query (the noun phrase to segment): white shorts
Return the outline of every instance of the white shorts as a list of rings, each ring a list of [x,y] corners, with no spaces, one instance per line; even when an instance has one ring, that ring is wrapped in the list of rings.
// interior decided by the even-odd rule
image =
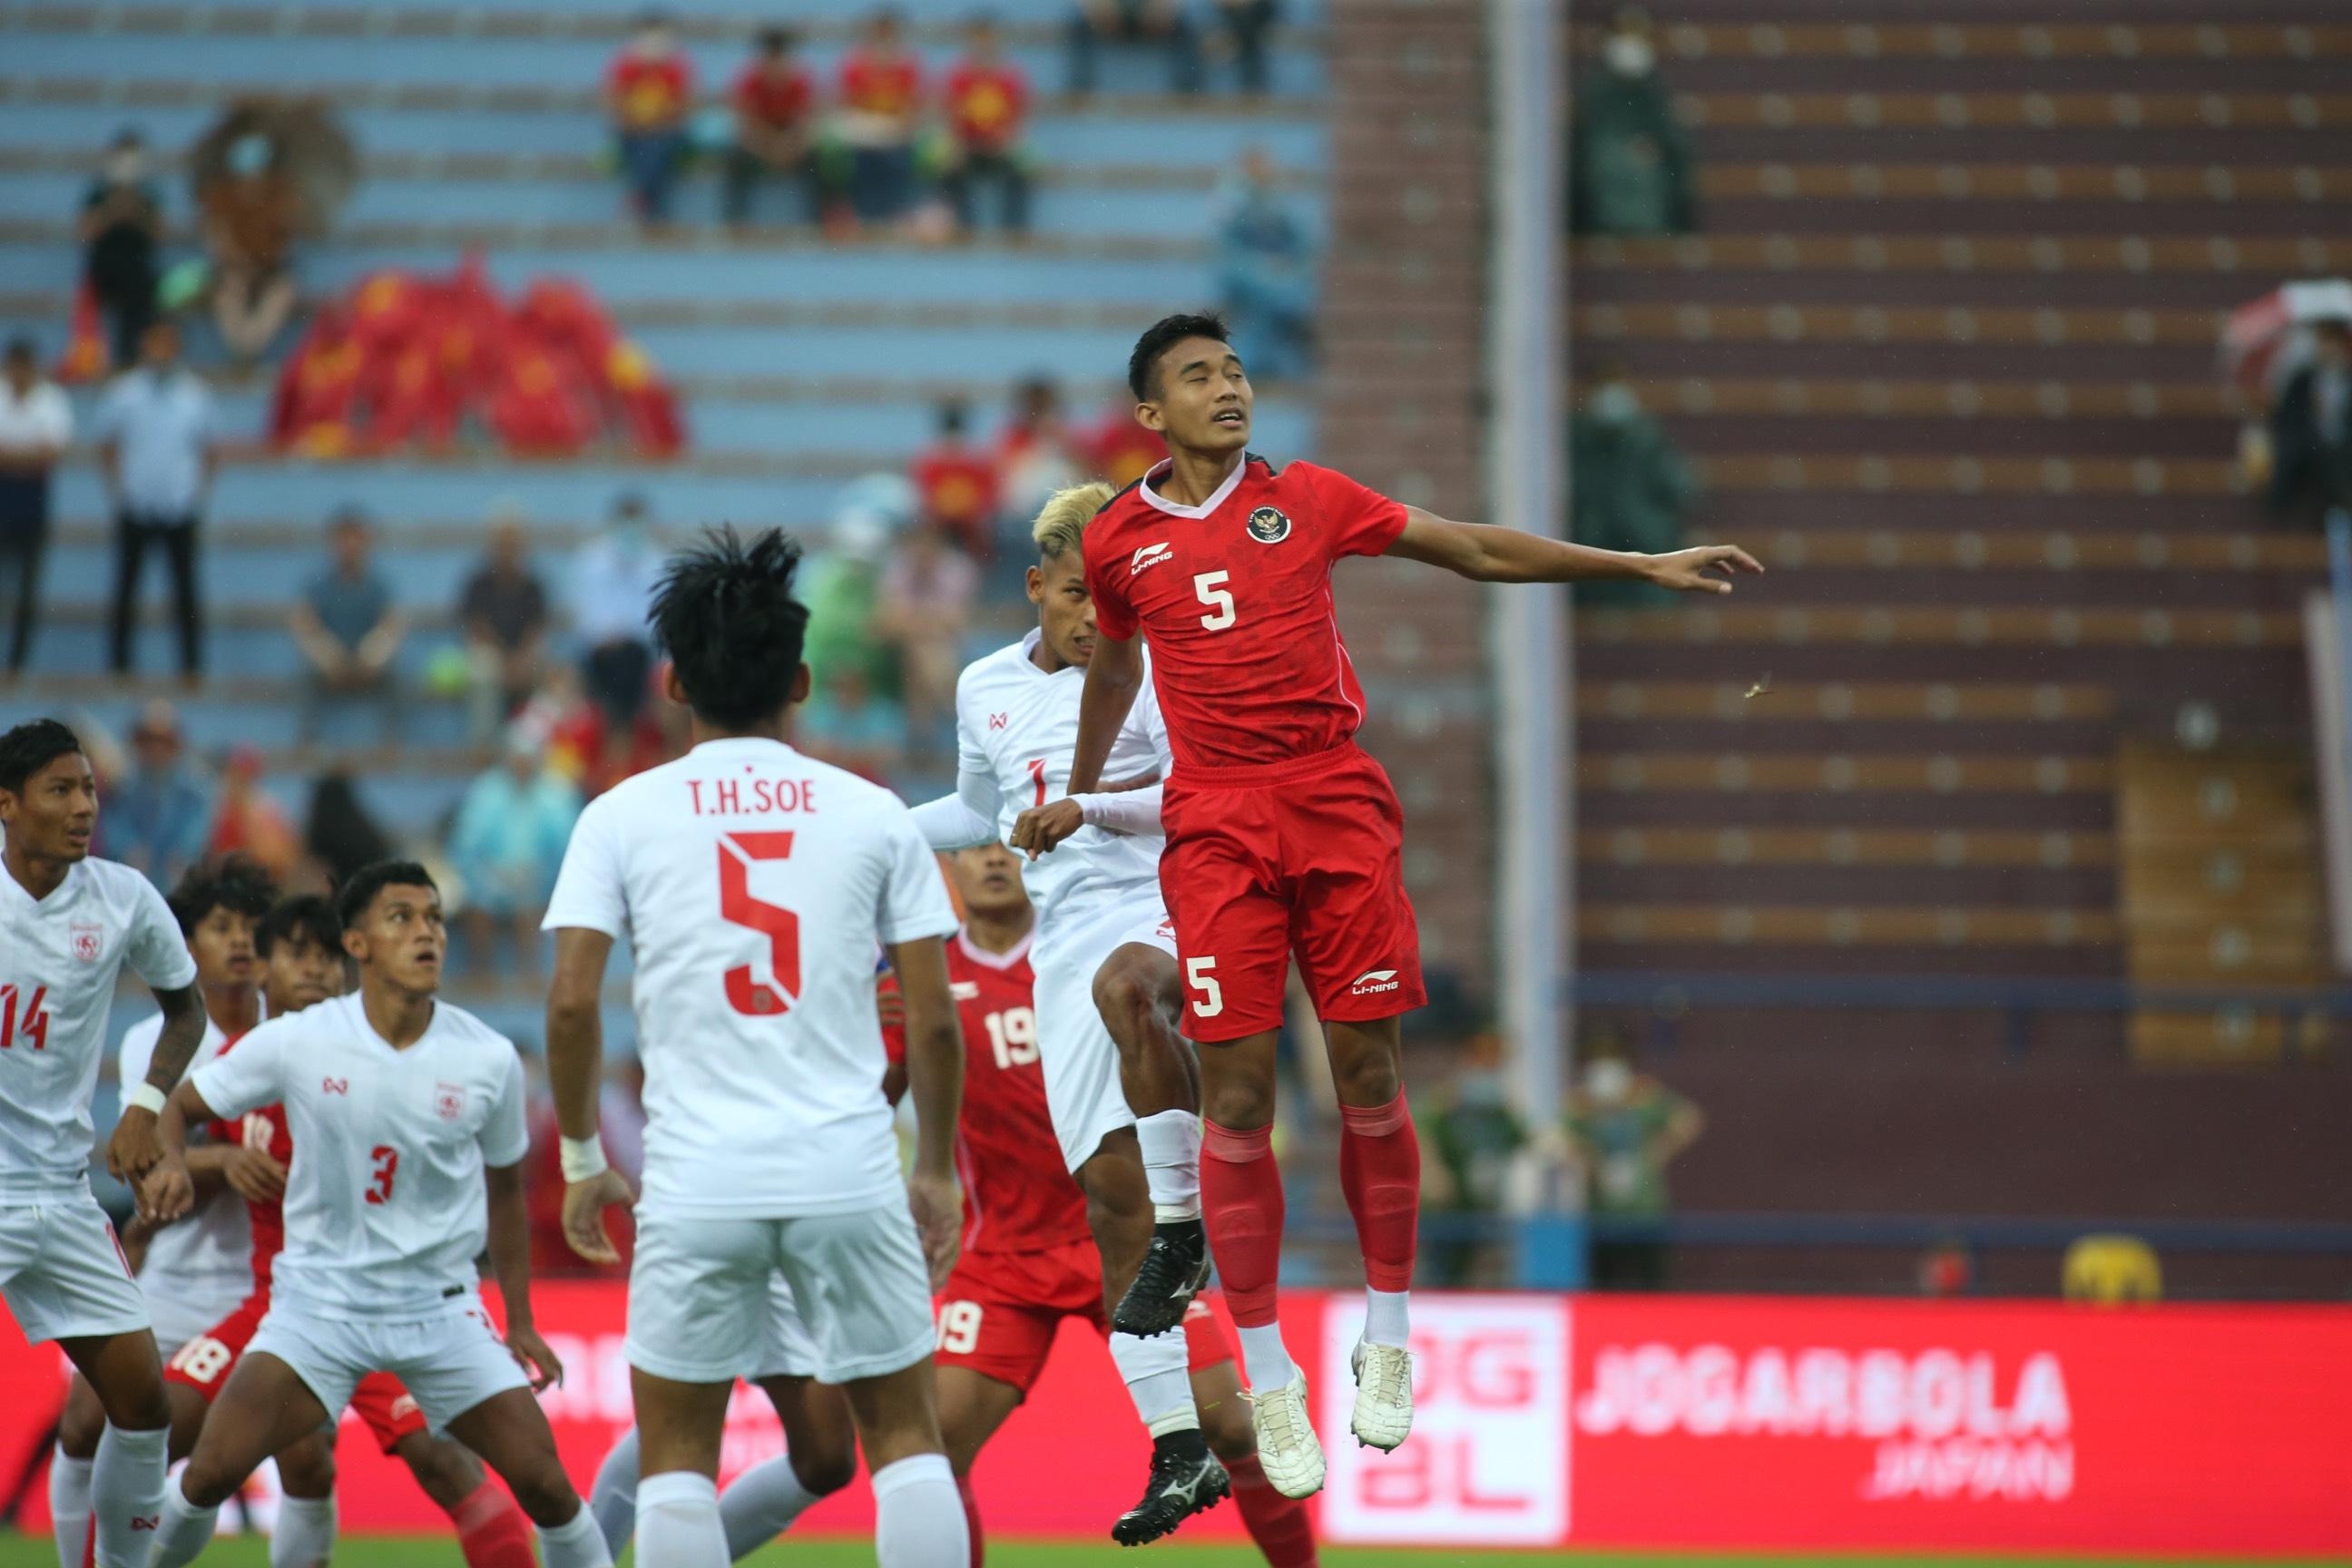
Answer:
[[[1136,1123],[1120,1082],[1118,1048],[1100,1016],[1094,995],[1095,976],[1114,951],[1131,942],[1148,945],[1175,956],[1173,927],[1156,891],[1145,898],[1106,908],[1072,911],[1076,929],[1066,941],[1032,948],[1039,1058],[1051,1117],[1067,1169],[1074,1173],[1092,1158],[1108,1134]]]
[[[630,1365],[674,1382],[709,1384],[780,1371],[840,1384],[898,1372],[927,1358],[934,1341],[929,1276],[911,1215],[902,1202],[842,1215],[719,1219],[640,1215],[630,1280],[625,1353]],[[789,1321],[781,1317],[775,1283],[781,1276],[794,1309]],[[787,1321],[798,1335],[782,1331]]]
[[[253,1294],[255,1284],[249,1273],[234,1289],[226,1279],[182,1280],[151,1274],[141,1274],[137,1281],[147,1301],[159,1352],[166,1361],[184,1344],[210,1331]]]
[[[129,1271],[110,1220],[87,1191],[34,1202],[0,1205],[0,1295],[27,1341],[35,1342],[68,1338],[103,1337],[145,1330],[152,1326],[147,1301]]]
[[[478,1297],[469,1291],[447,1298],[440,1310],[421,1318],[337,1319],[315,1315],[280,1297],[275,1298],[244,1353],[266,1352],[288,1363],[333,1418],[346,1408],[359,1382],[375,1372],[392,1373],[405,1385],[433,1432],[445,1432],[451,1421],[493,1396],[529,1385],[528,1378],[499,1336]]]
[[[821,1364],[817,1346],[799,1311],[791,1287],[781,1273],[771,1280],[769,1311],[758,1350],[746,1378],[752,1382],[773,1376],[816,1377]]]

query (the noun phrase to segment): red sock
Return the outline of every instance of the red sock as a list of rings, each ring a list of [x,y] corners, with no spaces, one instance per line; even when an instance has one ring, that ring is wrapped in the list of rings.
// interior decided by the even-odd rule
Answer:
[[[96,1516],[94,1510],[89,1517],[85,1534],[81,1568],[95,1568]]]
[[[1275,1491],[1265,1478],[1255,1455],[1224,1463],[1233,1485],[1233,1496],[1247,1530],[1270,1568],[1316,1568],[1318,1559],[1309,1510],[1304,1500],[1293,1500]]]
[[[1340,1174],[1343,1193],[1356,1226],[1370,1288],[1385,1292],[1403,1291],[1411,1287],[1416,1248],[1421,1164],[1417,1138],[1402,1090],[1387,1105],[1367,1109],[1341,1105]]]
[[[538,1568],[532,1525],[507,1492],[487,1478],[480,1486],[449,1511],[467,1568]]]
[[[968,1521],[971,1547],[970,1568],[983,1568],[985,1549],[981,1515],[969,1477],[959,1478],[958,1484]]]
[[[1237,1326],[1255,1329],[1277,1321],[1276,1295],[1285,1208],[1281,1173],[1271,1153],[1271,1127],[1235,1131],[1204,1120],[1201,1182],[1205,1230],[1231,1312]]]

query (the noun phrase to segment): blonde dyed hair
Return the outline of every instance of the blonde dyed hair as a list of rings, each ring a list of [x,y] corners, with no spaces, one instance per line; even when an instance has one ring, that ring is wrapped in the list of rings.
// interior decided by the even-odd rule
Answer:
[[[1118,493],[1110,484],[1097,480],[1056,490],[1044,504],[1031,531],[1042,559],[1050,560],[1081,551],[1083,534],[1090,520]]]

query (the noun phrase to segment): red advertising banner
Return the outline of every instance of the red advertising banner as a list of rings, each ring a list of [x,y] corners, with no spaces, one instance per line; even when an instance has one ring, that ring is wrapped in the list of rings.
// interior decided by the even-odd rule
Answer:
[[[1286,1298],[1286,1331],[1312,1380],[1332,1468],[1318,1513],[1327,1541],[1462,1546],[1633,1545],[1944,1548],[2312,1553],[2352,1552],[2352,1309],[2329,1307],[2091,1309],[2063,1305],[1666,1297],[1420,1295],[1414,1301],[1417,1419],[1412,1440],[1387,1457],[1348,1442],[1349,1354],[1362,1317],[1358,1297],[1338,1293]],[[1003,1535],[1096,1539],[1139,1489],[1147,1447],[1100,1341],[1071,1330],[1041,1384],[982,1458],[975,1482],[990,1531]],[[541,1325],[570,1371],[545,1400],[569,1468],[583,1488],[629,1415],[617,1286],[548,1284],[538,1293]],[[355,1429],[341,1446],[342,1521],[355,1531],[437,1531],[443,1522],[401,1469]],[[9,1327],[0,1336],[0,1473],[17,1475],[53,1419],[64,1384],[53,1350],[26,1349]],[[761,1395],[740,1390],[730,1412],[724,1465],[729,1476],[781,1451],[781,1435]],[[803,1530],[854,1532],[871,1526],[871,1501],[862,1482],[808,1515]],[[1239,1520],[1226,1508],[1187,1526],[1187,1537],[1233,1538]],[[25,1523],[43,1528],[37,1485]]]

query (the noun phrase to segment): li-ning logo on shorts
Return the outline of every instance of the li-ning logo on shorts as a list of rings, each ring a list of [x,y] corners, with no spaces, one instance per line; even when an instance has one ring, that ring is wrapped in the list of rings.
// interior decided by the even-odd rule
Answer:
[[[1291,531],[1291,520],[1283,512],[1269,506],[1255,510],[1249,516],[1246,525],[1249,535],[1259,542],[1270,544],[1283,541]]]
[[[1149,567],[1165,563],[1172,559],[1172,545],[1166,542],[1159,542],[1138,548],[1131,558],[1130,575],[1137,575]]]
[[[1358,979],[1351,987],[1351,994],[1363,995],[1399,990],[1402,983],[1397,977],[1398,972],[1391,969],[1382,969],[1369,972]]]

